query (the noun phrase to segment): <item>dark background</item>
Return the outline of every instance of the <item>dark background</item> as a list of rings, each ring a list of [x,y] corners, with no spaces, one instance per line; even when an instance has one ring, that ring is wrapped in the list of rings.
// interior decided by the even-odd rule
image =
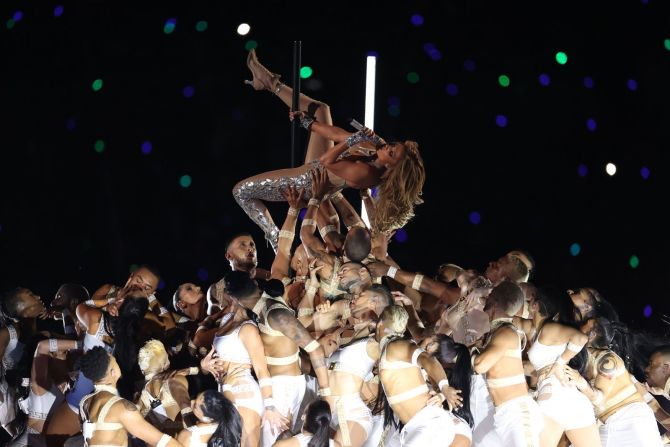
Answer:
[[[472,1],[396,2],[184,2],[152,6],[112,1],[51,2],[3,0],[0,10],[1,81],[0,276],[4,287],[21,284],[49,299],[62,282],[82,282],[92,291],[105,282],[123,283],[133,263],[156,263],[163,273],[161,298],[165,301],[180,282],[193,281],[206,286],[225,275],[224,243],[235,231],[250,230],[258,241],[260,266],[269,267],[272,256],[259,231],[233,201],[230,190],[238,180],[258,172],[290,166],[290,129],[285,106],[269,92],[256,92],[241,82],[250,76],[245,64],[247,42],[255,39],[260,60],[290,84],[292,39],[303,41],[303,64],[313,68],[314,75],[302,84],[306,93],[331,105],[335,122],[344,127],[351,116],[363,120],[365,55],[371,50],[379,53],[375,129],[387,139],[416,138],[427,167],[427,180],[417,216],[406,228],[407,242],[392,242],[390,253],[404,268],[433,274],[440,262],[480,269],[512,248],[529,250],[537,261],[535,284],[598,288],[634,325],[665,332],[660,316],[667,311],[667,181],[670,55],[663,40],[670,39],[669,7],[661,0],[608,2],[476,2]],[[252,26],[250,35],[238,36],[235,28],[244,21]],[[423,47],[431,43],[443,56],[433,61]],[[162,29],[169,18],[177,19],[175,30],[167,35]],[[605,173],[606,162],[616,163],[618,171],[612,178]],[[567,52],[568,64],[556,64],[556,51]],[[285,206],[270,207],[281,224]],[[508,117],[507,128],[495,125],[499,113]],[[191,175],[191,187],[180,187],[181,175]],[[512,80],[506,89],[497,82],[502,73]],[[90,88],[97,77],[105,82],[100,92]],[[541,72],[551,77],[550,86],[539,85]],[[478,226],[468,220],[474,210],[482,216]],[[200,19],[209,22],[206,32],[195,31]],[[446,93],[450,82],[459,87],[456,97]],[[414,13],[424,18],[422,27],[411,24]],[[144,140],[152,143],[150,155],[140,151]],[[106,143],[102,154],[93,149],[98,139]],[[586,119],[596,119],[596,131],[587,130]],[[579,256],[570,255],[572,243],[580,243]],[[419,83],[408,83],[410,71],[419,74]],[[586,177],[577,175],[580,163],[589,168]],[[186,85],[195,89],[191,99],[182,94]],[[584,87],[584,76],[594,79],[592,90]],[[629,266],[631,255],[639,257],[639,268]],[[635,92],[626,87],[630,78],[638,83]],[[65,6],[61,17],[53,16],[57,5]],[[642,166],[651,170],[648,180],[640,175]],[[652,306],[651,318],[642,316],[647,304]],[[474,62],[474,71],[465,68],[466,60]],[[11,26],[17,10],[24,14]]]

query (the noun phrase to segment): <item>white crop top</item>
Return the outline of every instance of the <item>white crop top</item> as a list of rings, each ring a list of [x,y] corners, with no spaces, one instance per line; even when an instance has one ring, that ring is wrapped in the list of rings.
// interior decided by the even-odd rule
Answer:
[[[341,348],[334,352],[329,359],[329,369],[335,371],[347,372],[363,379],[365,379],[371,372],[377,360],[371,358],[367,353],[367,345],[371,338],[366,338]]]
[[[83,341],[83,349],[84,353],[96,346],[102,347],[109,352],[110,352],[114,349],[103,341],[103,336],[111,336],[105,331],[104,318],[104,314],[102,314],[99,323],[98,328],[94,336],[86,332]]]
[[[552,365],[556,360],[560,356],[566,351],[567,343],[556,345],[546,345],[539,342],[539,333],[538,336],[527,353],[529,360],[537,372],[538,371],[547,366]]]
[[[248,320],[243,322],[229,334],[215,337],[213,343],[219,358],[229,362],[244,364],[251,364],[251,360],[248,351],[242,342],[239,337],[239,333],[243,325],[247,324],[251,324],[255,325],[254,321]]]

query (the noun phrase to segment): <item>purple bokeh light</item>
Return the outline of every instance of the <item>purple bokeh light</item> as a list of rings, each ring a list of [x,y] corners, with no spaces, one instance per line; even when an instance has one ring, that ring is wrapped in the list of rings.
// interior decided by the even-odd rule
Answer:
[[[54,9],[54,16],[56,17],[61,17],[64,11],[64,7],[61,5],[57,5]]]
[[[408,240],[408,236],[407,232],[403,229],[398,229],[395,234],[394,237],[396,241],[400,243],[404,243]]]
[[[76,127],[76,121],[74,118],[70,118],[66,120],[66,129],[69,131],[73,131]]]
[[[469,215],[469,221],[474,225],[478,225],[481,221],[481,217],[480,213],[476,211],[472,211]]]
[[[640,173],[643,179],[646,180],[648,179],[650,175],[650,171],[648,167],[643,166],[640,170]]]
[[[197,277],[198,277],[200,281],[207,281],[209,277],[208,271],[204,268],[199,268],[197,272]]]
[[[189,85],[190,86],[185,86],[183,89],[183,96],[186,98],[192,98],[195,92],[194,87]]]
[[[459,89],[457,85],[452,83],[448,84],[447,83],[446,90],[447,94],[451,96],[457,96],[459,92]]]
[[[410,20],[413,25],[415,26],[419,26],[423,25],[424,21],[424,19],[422,15],[418,14],[413,14],[415,15],[412,15]]]
[[[643,310],[643,313],[644,317],[648,318],[651,317],[652,313],[652,306],[650,305],[646,305]]]
[[[586,177],[588,173],[588,169],[586,165],[582,164],[579,164],[577,171],[578,171],[578,175],[581,177]]]
[[[636,91],[638,87],[638,85],[637,81],[633,79],[629,79],[628,81],[627,79],[627,88],[631,91]]]
[[[551,81],[550,76],[544,73],[539,75],[539,83],[543,86],[547,86],[549,85]]]
[[[507,116],[500,114],[496,116],[496,122],[497,126],[503,128],[507,126],[508,122]]]
[[[474,71],[476,68],[476,64],[474,60],[470,59],[466,59],[464,62],[464,69],[467,71]]]
[[[143,154],[148,155],[152,152],[152,143],[149,141],[144,141],[141,146],[141,150]]]
[[[597,126],[596,120],[592,118],[588,118],[586,122],[586,126],[589,131],[593,132],[596,130]]]
[[[595,84],[593,79],[591,77],[587,76],[588,77],[584,77],[583,81],[584,87],[588,89],[592,89],[593,88]]]

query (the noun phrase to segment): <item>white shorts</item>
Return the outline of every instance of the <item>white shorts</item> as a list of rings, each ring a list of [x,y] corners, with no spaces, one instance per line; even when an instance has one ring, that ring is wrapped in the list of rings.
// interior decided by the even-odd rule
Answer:
[[[230,391],[234,397],[234,403],[236,407],[244,407],[252,410],[262,417],[264,410],[263,400],[259,385],[250,374],[247,376],[239,376],[234,379],[234,385],[224,384],[220,386],[220,392]]]
[[[371,412],[362,400],[360,394],[350,394],[352,395],[340,396],[333,396],[335,401],[336,409],[332,416],[331,423],[331,427],[335,429],[339,426],[340,421],[339,420],[340,413],[343,413],[347,421],[354,422],[362,426],[366,433],[366,436],[370,434],[373,425]]]
[[[480,375],[471,375],[470,411],[473,417],[472,440],[473,445],[484,447],[497,447],[503,445],[501,440],[494,428],[494,417],[495,409],[493,401],[488,390],[484,376]]]
[[[543,414],[557,422],[564,430],[573,430],[588,427],[596,424],[594,407],[590,400],[574,386],[564,386],[556,377],[552,376],[544,380],[538,385],[537,400],[538,405]]]
[[[539,439],[541,431],[544,427],[544,418],[536,402],[530,396],[524,395],[510,400],[495,408],[494,421],[494,428],[501,440],[501,445],[508,447],[539,447],[540,443]]]
[[[0,424],[4,427],[14,421],[16,417],[15,396],[15,390],[9,387],[4,377],[0,378],[0,393],[2,401],[0,404]]]
[[[455,433],[453,418],[451,415],[440,407],[434,406],[426,406],[412,417],[399,433],[395,430],[390,430],[384,442],[385,447],[445,447],[450,446],[454,439]]]
[[[368,437],[366,441],[362,447],[378,447],[382,437],[383,433],[383,426],[384,420],[383,415],[380,414],[372,416],[372,427],[368,433]]]
[[[659,447],[663,445],[653,412],[646,403],[640,402],[635,402],[623,407],[607,419],[606,423],[600,426],[600,430],[601,443],[603,447]]]
[[[292,427],[300,420],[300,407],[305,394],[306,384],[305,375],[289,376],[272,376],[272,384],[273,396],[275,407],[282,415],[291,417]],[[261,446],[266,447],[272,446],[280,433],[272,433],[272,428],[267,424],[262,425],[261,442]]]

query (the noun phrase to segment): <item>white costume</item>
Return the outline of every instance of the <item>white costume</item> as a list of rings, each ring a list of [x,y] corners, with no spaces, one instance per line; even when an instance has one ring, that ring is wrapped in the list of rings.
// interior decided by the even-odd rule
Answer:
[[[563,385],[554,375],[545,378],[537,384],[537,402],[543,414],[557,422],[563,430],[569,430],[578,429],[594,425],[596,423],[594,406],[589,399],[574,386]],[[545,345],[539,342],[540,334],[538,333],[535,341],[528,352],[528,358],[538,374],[551,368],[558,357],[564,353],[568,344],[564,343],[559,345]]]
[[[656,421],[653,413],[646,403],[642,402],[634,402],[623,407],[607,418],[606,423],[600,426],[600,430],[601,443],[603,447],[659,447],[663,445],[661,441]]]
[[[264,410],[262,395],[259,384],[253,377],[249,368],[238,368],[240,369],[228,373],[225,382],[220,387],[220,392],[230,391],[234,396],[234,403],[236,407],[244,407],[252,410],[262,417]],[[215,337],[213,343],[219,358],[229,362],[244,365],[250,365],[252,364],[248,351],[238,336],[242,327],[246,324],[256,325],[251,321],[244,321],[229,334]]]

